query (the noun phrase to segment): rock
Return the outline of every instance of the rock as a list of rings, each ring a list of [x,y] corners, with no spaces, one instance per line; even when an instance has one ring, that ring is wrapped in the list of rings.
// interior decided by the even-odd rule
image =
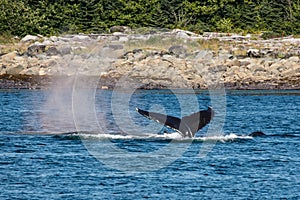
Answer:
[[[85,35],[77,35],[73,37],[73,40],[76,41],[88,41],[92,39],[88,36],[86,35]]]
[[[28,47],[28,51],[27,52],[28,56],[34,56],[45,52],[45,48],[47,47],[43,44],[38,42],[36,43],[35,43],[31,45]]]
[[[65,55],[71,54],[72,48],[69,46],[63,46],[61,47],[60,47],[57,49],[63,57]]]
[[[41,76],[48,74],[46,72],[47,70],[43,68],[40,69],[38,74]]]
[[[139,51],[133,50],[133,54],[132,58],[136,61],[141,61],[146,58],[146,55],[141,51]]]
[[[115,36],[123,36],[125,34],[121,32],[113,32],[112,35]]]
[[[287,67],[282,65],[277,68],[278,72],[282,72],[287,69]]]
[[[262,55],[260,55],[260,51],[257,49],[251,49],[247,50],[247,56],[250,57],[254,58],[258,58]]]
[[[56,42],[59,40],[58,37],[54,36],[51,36],[49,39],[51,40],[49,41]]]
[[[234,40],[248,40],[252,37],[251,36],[250,34],[245,35],[247,36],[237,35],[236,34],[229,37]]]
[[[178,57],[185,57],[187,52],[186,48],[180,45],[176,45],[172,46],[168,49],[169,53],[177,56]]]
[[[69,36],[65,35],[66,36],[62,36],[58,37],[58,40],[62,42],[71,42],[72,38],[73,37]]]
[[[257,72],[266,72],[266,69],[260,66],[256,66],[256,67],[252,69],[256,75]]]
[[[126,26],[114,26],[110,28],[110,31],[111,33],[118,32],[124,33],[129,32],[131,31],[130,27]]]
[[[28,67],[38,66],[40,62],[37,57],[28,57],[27,59]]]
[[[123,45],[119,44],[111,44],[107,46],[109,49],[116,50],[120,50],[124,48]]]
[[[209,68],[208,67],[208,71],[211,73],[224,72],[227,70],[227,67],[223,65],[216,65],[218,66],[213,66]]]
[[[158,89],[166,88],[168,87],[159,83],[155,83],[151,82],[146,84],[145,84],[140,87],[139,89],[149,90]]]
[[[44,40],[42,43],[43,45],[48,46],[53,45],[54,42],[49,40]]]
[[[227,64],[227,66],[231,67],[234,66],[241,66],[241,61],[237,59],[232,59],[234,60],[230,60]]]
[[[250,60],[241,60],[240,62],[240,66],[247,66],[252,63],[251,62]]]
[[[176,34],[178,36],[179,35],[186,36],[190,37],[188,36],[198,37],[199,35],[193,32],[179,29],[173,29],[171,32],[171,34]]]
[[[49,56],[57,55],[60,54],[60,53],[56,47],[52,46],[50,46],[46,51],[46,55]]]
[[[263,56],[267,56],[276,58],[277,56],[278,58],[278,50],[276,49],[268,48],[264,48],[260,50],[260,54]]]
[[[30,67],[32,68],[22,70],[19,74],[24,75],[39,75],[39,69],[40,71],[39,67]]]
[[[269,70],[274,70],[278,71],[278,68],[282,66],[282,64],[278,62],[274,62],[269,68]]]
[[[300,69],[299,64],[297,63],[291,62],[293,63],[289,63],[287,66],[289,67],[286,67],[282,70],[280,71],[283,76],[287,77],[291,77],[296,74],[299,73]]]
[[[39,37],[37,36],[30,35],[26,35],[25,37],[21,39],[21,42],[25,43],[29,42],[33,42],[39,40]]]
[[[127,37],[120,37],[119,40],[119,42],[126,42],[130,39]]]
[[[17,55],[18,52],[17,51],[13,51],[13,52],[8,53],[1,56],[1,60],[3,61],[7,61],[5,62],[10,61],[14,60]]]
[[[299,62],[300,60],[299,56],[293,56],[288,59],[290,62]]]
[[[185,39],[189,38],[189,35],[184,32],[178,32],[176,35],[176,37],[180,38],[184,38]]]
[[[151,37],[151,35],[144,35],[139,34],[135,35],[130,35],[128,36],[130,40],[141,40],[145,41],[150,39]]]
[[[24,67],[21,65],[15,65],[17,66],[12,66],[6,69],[6,73],[12,75],[18,75],[23,69],[24,71]]]
[[[286,57],[296,56],[300,56],[300,46],[296,47],[292,47],[292,48],[288,50]]]
[[[6,74],[6,69],[5,71],[6,66],[2,65],[2,67],[0,64],[0,76],[4,74]]]

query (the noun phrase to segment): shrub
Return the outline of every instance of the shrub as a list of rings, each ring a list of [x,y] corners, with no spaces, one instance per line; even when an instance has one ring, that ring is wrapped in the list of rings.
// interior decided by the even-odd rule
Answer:
[[[260,36],[264,39],[278,38],[283,36],[283,33],[274,32],[272,31],[267,31],[269,32],[265,32]]]
[[[231,32],[233,27],[233,24],[231,20],[232,19],[224,18],[220,20],[216,23],[216,27],[218,31],[225,32]]]

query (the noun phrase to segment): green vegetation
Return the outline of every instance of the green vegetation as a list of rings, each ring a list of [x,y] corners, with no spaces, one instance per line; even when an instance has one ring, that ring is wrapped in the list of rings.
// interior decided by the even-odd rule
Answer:
[[[125,47],[126,51],[131,51],[135,49],[139,49],[141,48],[149,50],[153,49],[154,50],[168,51],[168,48],[174,45],[181,45],[187,47],[188,51],[187,53],[191,53],[194,51],[201,49],[202,45],[199,41],[199,43],[192,41],[186,41],[183,39],[177,38],[173,36],[166,37],[162,37],[162,36],[157,35],[155,36],[151,36],[149,39],[145,40],[129,40],[129,41],[125,43]]]
[[[63,33],[99,33],[108,32],[109,28],[116,25],[124,25],[136,29],[140,29],[144,27],[167,28],[179,28],[200,33],[204,31],[235,32],[249,33],[262,32],[267,32],[270,36],[296,34],[300,34],[300,0],[276,0],[272,1],[262,0],[203,0],[199,1],[191,0],[0,0],[0,35],[12,35],[23,36],[27,34],[32,34],[53,35]]]

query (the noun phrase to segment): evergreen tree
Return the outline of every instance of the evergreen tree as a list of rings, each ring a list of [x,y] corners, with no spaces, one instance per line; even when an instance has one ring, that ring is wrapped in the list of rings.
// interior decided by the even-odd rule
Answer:
[[[23,36],[27,34],[34,34],[51,35],[66,32],[77,33],[81,32],[88,33],[99,33],[108,30],[111,26],[118,25],[125,25],[133,28],[144,27],[178,28],[201,32],[204,31],[237,31],[254,32],[269,31],[277,33],[292,34],[300,34],[300,0],[276,0],[272,1],[264,0],[205,0],[201,1],[191,0],[9,0],[0,0],[0,34],[9,34]]]

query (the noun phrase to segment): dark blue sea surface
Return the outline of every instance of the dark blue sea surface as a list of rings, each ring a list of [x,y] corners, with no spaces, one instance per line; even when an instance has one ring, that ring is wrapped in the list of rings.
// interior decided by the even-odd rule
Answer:
[[[71,90],[52,91],[48,90],[1,90],[0,98],[0,199],[176,199],[300,199],[300,91],[291,90],[269,91],[252,90],[248,91],[239,91],[227,90],[225,96],[221,94],[219,98],[224,100],[219,101],[208,91],[162,90],[138,90],[133,93],[105,90],[76,94]],[[135,111],[135,107],[180,117],[191,114],[212,105],[216,112],[216,116],[209,126],[199,131],[193,139],[184,138],[179,134],[141,116]],[[267,136],[257,137],[247,136],[254,131],[263,131]]]

